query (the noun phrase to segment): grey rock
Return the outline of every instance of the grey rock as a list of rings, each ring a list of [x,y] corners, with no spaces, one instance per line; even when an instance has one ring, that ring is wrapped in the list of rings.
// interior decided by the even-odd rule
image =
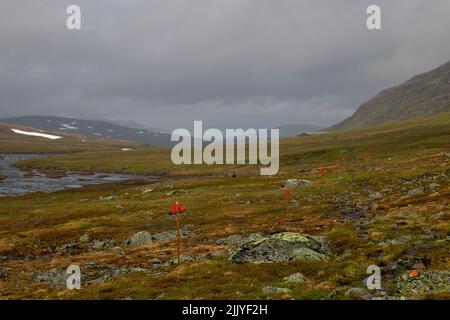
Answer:
[[[297,272],[299,273],[294,273],[288,276],[283,278],[283,280],[287,283],[303,283],[305,280],[305,276],[301,273]]]
[[[420,187],[409,191],[408,191],[407,195],[410,196],[420,195],[424,193],[424,188]]]
[[[58,286],[65,286],[68,275],[63,271],[54,268],[47,271],[35,271],[30,273],[29,276],[30,280],[37,282],[43,282],[51,285]]]
[[[152,242],[152,237],[150,233],[146,231],[140,231],[132,236],[132,237],[125,241],[125,245],[128,246],[138,246],[147,244]]]
[[[373,201],[373,200],[377,200],[382,198],[383,197],[381,193],[379,192],[373,192],[375,193],[371,193],[369,196],[369,199]]]
[[[72,241],[68,243],[63,245],[56,248],[56,251],[60,253],[69,255],[81,252],[82,250],[82,249],[78,243],[74,241]]]
[[[303,234],[290,232],[284,232],[268,236],[260,236],[255,239],[251,239],[240,246],[230,257],[230,261],[237,264],[246,263],[260,263],[285,262],[294,260],[311,261],[320,261],[328,258],[329,250],[323,237],[315,237]]]
[[[197,258],[195,256],[191,255],[180,255],[180,263],[187,262],[193,262],[197,261]],[[178,264],[178,257],[173,258],[163,263],[162,266],[167,266],[171,265]]]
[[[89,243],[89,248],[92,250],[102,250],[110,248],[115,247],[115,243],[113,240],[109,239],[101,240],[95,239]]]
[[[169,294],[164,292],[160,294],[154,299],[158,300],[167,297],[165,296],[169,296],[167,295]]]
[[[102,201],[109,201],[118,199],[119,198],[115,195],[110,195],[112,196],[100,196],[98,199]]]
[[[284,187],[289,188],[301,187],[305,187],[313,185],[313,182],[309,181],[310,180],[298,179],[289,179],[284,182]]]
[[[290,293],[291,291],[291,290],[287,288],[283,288],[271,286],[267,286],[263,287],[263,292],[267,294],[275,294],[286,293]]]
[[[88,242],[89,240],[89,236],[87,234],[83,234],[85,235],[80,236],[79,241],[82,242]]]
[[[441,187],[441,185],[437,183],[430,183],[429,185],[429,189],[432,190],[437,189]]]

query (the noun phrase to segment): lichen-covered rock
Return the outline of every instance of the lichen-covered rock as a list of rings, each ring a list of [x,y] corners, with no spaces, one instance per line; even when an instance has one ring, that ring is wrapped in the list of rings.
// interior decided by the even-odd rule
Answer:
[[[298,272],[299,273],[294,273],[288,276],[283,278],[284,282],[289,283],[302,283],[305,281],[305,277],[302,273]]]
[[[66,280],[68,276],[64,271],[54,268],[47,271],[35,271],[30,273],[29,276],[30,280],[37,282],[43,282],[51,285],[58,286],[63,286],[66,284]]]
[[[291,291],[291,290],[287,288],[283,288],[271,286],[267,286],[263,287],[263,292],[267,294],[273,294],[286,293],[290,293]]]
[[[417,273],[406,272],[400,275],[397,281],[397,285],[400,293],[407,296],[414,294],[420,294],[438,292],[450,292],[450,271],[446,270],[424,270],[422,271],[417,271]]]
[[[289,179],[284,182],[284,187],[288,188],[292,188],[306,186],[304,187],[311,186],[314,184],[314,183],[308,180],[300,179]]]
[[[132,237],[125,241],[125,245],[128,246],[138,246],[147,244],[152,242],[152,237],[150,233],[146,231],[140,231],[132,236]]]
[[[285,232],[266,236],[261,235],[243,244],[230,257],[230,262],[239,264],[246,263],[258,263],[285,262],[294,260],[311,261],[318,261],[326,259],[329,254],[329,250],[323,237],[315,237],[303,234],[290,232]]]

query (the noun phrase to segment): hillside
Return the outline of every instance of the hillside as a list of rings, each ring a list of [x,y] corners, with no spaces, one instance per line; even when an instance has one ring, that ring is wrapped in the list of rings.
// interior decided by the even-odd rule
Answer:
[[[354,114],[350,117],[341,122],[326,129],[326,131],[339,131],[370,126],[420,116],[432,114],[437,112],[450,111],[450,62],[447,63],[431,71],[418,75],[398,86],[383,91],[360,106]]]
[[[14,124],[0,123],[0,153],[68,153],[84,151],[119,150],[122,148],[136,148],[141,144],[127,141],[110,140],[99,138],[90,138],[82,135],[40,130],[32,127]],[[50,139],[43,137],[26,135],[14,132],[12,129],[30,133],[45,135],[55,135],[59,139]]]
[[[37,128],[37,129],[71,133],[84,135],[90,137],[117,140],[124,140],[140,142],[148,145],[163,146],[171,146],[170,134],[153,130],[139,129],[111,123],[106,121],[88,120],[60,117],[48,116],[22,116],[0,120],[0,122],[17,124]]]

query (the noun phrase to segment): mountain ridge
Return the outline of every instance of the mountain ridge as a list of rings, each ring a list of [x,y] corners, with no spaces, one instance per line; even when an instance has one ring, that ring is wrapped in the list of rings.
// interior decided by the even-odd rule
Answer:
[[[415,76],[399,85],[383,90],[376,95],[365,102],[349,117],[338,123],[323,130],[325,131],[340,131],[366,127],[380,124],[393,122],[419,116],[434,114],[434,113],[450,111],[450,61],[432,70]]]
[[[128,127],[101,120],[88,120],[75,118],[52,116],[22,116],[3,119],[0,119],[0,122],[27,126],[42,130],[47,130],[55,132],[64,132],[84,135],[89,137],[102,138],[114,140],[123,140],[139,142],[147,145],[162,146],[167,147],[173,145],[170,138],[170,134],[162,132]]]

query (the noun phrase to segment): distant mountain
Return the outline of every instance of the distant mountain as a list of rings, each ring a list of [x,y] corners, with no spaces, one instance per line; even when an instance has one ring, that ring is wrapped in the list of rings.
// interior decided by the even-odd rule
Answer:
[[[160,128],[149,126],[139,123],[131,121],[121,120],[108,120],[107,122],[121,126],[138,129],[145,130],[155,133],[161,133],[170,134],[170,132],[166,130]]]
[[[439,112],[450,111],[450,62],[449,62],[433,70],[416,76],[400,85],[383,91],[360,106],[353,115],[341,122],[324,130],[326,131],[338,131],[365,127],[420,116],[432,114]]]
[[[24,116],[12,118],[1,119],[0,122],[22,125],[36,128],[42,130],[65,132],[75,134],[79,134],[92,137],[117,140],[125,140],[139,142],[149,145],[160,146],[172,146],[173,144],[170,140],[170,134],[151,130],[128,127],[111,123],[106,121],[86,120],[62,117],[48,116]]]
[[[319,131],[324,128],[323,127],[315,125],[299,124],[290,124],[278,127],[277,127],[280,131],[280,138],[284,138],[297,136],[298,134],[307,133],[311,133]]]
[[[89,151],[114,150],[126,150],[138,148],[142,145],[139,143],[121,140],[114,140],[90,137],[74,133],[49,131],[21,125],[8,123],[0,123],[0,153],[57,153]]]

